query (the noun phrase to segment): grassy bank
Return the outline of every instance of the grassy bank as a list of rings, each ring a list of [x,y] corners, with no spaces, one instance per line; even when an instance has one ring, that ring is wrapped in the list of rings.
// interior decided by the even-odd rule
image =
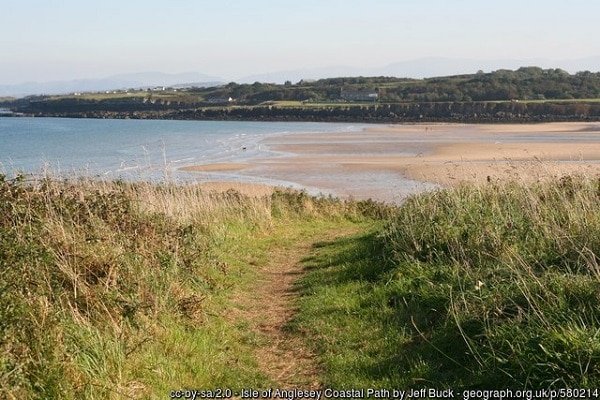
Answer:
[[[0,190],[0,397],[17,399],[38,398],[164,398],[171,389],[228,387],[232,388],[266,386],[269,382],[256,366],[252,351],[256,338],[247,328],[247,322],[230,318],[231,298],[256,277],[256,268],[265,262],[269,249],[305,238],[334,224],[361,218],[363,211],[358,205],[326,199],[313,199],[301,193],[276,192],[270,197],[245,197],[236,192],[208,194],[195,187],[156,186],[145,184],[8,180],[2,177]]]
[[[367,202],[349,202],[278,191],[268,196],[245,197],[234,191],[211,195],[194,186],[173,186],[125,183],[0,180],[0,397],[12,399],[45,398],[165,398],[171,389],[265,387],[277,384],[261,366],[256,352],[270,348],[259,328],[261,307],[239,309],[239,301],[259,298],[264,265],[276,271],[280,259],[302,258],[306,273],[298,282],[298,310],[281,336],[296,335],[316,352],[319,375],[314,380],[335,388],[372,387],[407,388],[411,387],[496,388],[597,387],[600,383],[600,196],[600,180],[568,177],[553,182],[528,186],[514,183],[468,186],[413,196],[399,208]]]
[[[567,177],[558,181],[525,187],[521,184],[491,184],[480,187],[469,186],[412,197],[379,228],[348,238],[321,243],[305,264],[310,273],[299,283],[304,295],[300,304],[301,311],[291,327],[301,331],[308,331],[324,365],[326,387],[409,387],[496,388],[597,387],[600,383],[600,279],[600,181]]]

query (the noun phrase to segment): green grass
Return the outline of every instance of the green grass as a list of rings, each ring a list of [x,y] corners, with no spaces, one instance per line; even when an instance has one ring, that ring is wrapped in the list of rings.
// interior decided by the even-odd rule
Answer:
[[[307,331],[325,367],[324,384],[336,387],[411,387],[494,388],[597,387],[600,382],[600,312],[597,306],[600,296],[600,180],[567,177],[555,182],[526,187],[515,183],[477,187],[469,186],[412,197],[378,229],[352,237],[321,244],[305,262],[309,273],[301,282],[303,293],[299,315],[291,327],[299,332]]]
[[[275,251],[291,254],[309,242],[315,244],[303,260],[307,273],[299,282],[298,313],[287,327],[314,348],[322,368],[321,383],[334,388],[382,387],[395,388],[449,387],[458,388],[497,388],[598,387],[600,380],[600,179],[567,177],[556,181],[529,185],[512,183],[466,186],[413,196],[398,208],[370,202],[345,202],[329,198],[314,198],[303,193],[275,191],[271,196],[247,197],[235,192],[209,194],[197,187],[122,183],[7,180],[0,178],[0,397],[11,399],[74,399],[161,398],[174,388],[263,387],[274,385],[258,367],[254,352],[265,340],[250,321],[235,317],[236,298],[254,288],[260,269]],[[332,238],[315,243],[317,236]]]
[[[573,98],[569,99],[555,99],[535,100],[529,99],[519,100],[519,102],[526,103],[595,103],[600,102],[599,98]],[[506,103],[511,101],[502,101]]]
[[[331,199],[314,199],[302,193],[276,192],[271,196],[251,198],[232,192],[211,195],[194,186],[177,187],[118,183],[8,180],[2,177],[0,183],[0,397],[9,399],[162,398],[170,389],[190,387],[226,387],[233,388],[265,386],[270,383],[257,367],[253,352],[258,337],[247,328],[249,322],[232,319],[230,311],[235,294],[247,289],[256,277],[256,268],[265,262],[273,247],[289,246],[342,221],[360,218],[363,213],[357,203],[344,203]]]
[[[316,244],[313,255],[304,260],[308,275],[299,282],[299,288],[306,295],[301,299],[299,316],[291,323],[290,329],[300,332],[307,332],[311,342],[320,355],[324,370],[323,382],[325,386],[338,388],[397,387],[403,379],[392,367],[387,356],[398,352],[397,345],[406,338],[400,331],[386,329],[386,322],[390,317],[389,307],[382,303],[382,291],[386,290],[382,284],[389,273],[390,265],[385,259],[381,240],[376,237],[380,227],[375,224],[369,224],[359,233],[353,236]]]
[[[163,91],[157,91],[135,90],[126,93],[122,91],[115,91],[116,93],[109,91],[109,93],[101,92],[90,92],[82,93],[79,95],[61,95],[51,96],[49,100],[71,99],[93,101],[106,101],[110,100],[117,101],[141,101],[144,99],[152,99],[160,101],[166,101],[188,103],[194,103],[201,100],[199,96],[185,91],[178,91],[176,92],[167,90]]]
[[[112,93],[110,90],[109,93],[101,92],[95,92],[97,93],[90,92],[82,93],[79,95],[59,95],[51,96],[48,100],[72,99],[91,100],[101,101],[106,100],[123,100],[125,99],[130,100],[136,98],[143,98],[148,94],[144,91],[134,91],[126,93],[125,92],[117,91],[116,93]]]
[[[260,104],[262,106],[267,106],[271,105],[279,107],[299,107],[303,106],[304,102],[300,101],[267,101]]]
[[[414,102],[409,101],[389,102],[385,101],[369,102],[340,102],[314,101],[268,101],[257,105],[244,105],[222,106],[202,107],[205,109],[254,109],[268,106],[272,106],[276,108],[301,108],[306,109],[317,108],[336,108],[375,107],[397,104],[413,104]],[[600,99],[549,99],[545,100],[518,100],[518,102],[526,104],[531,103],[595,103],[600,102]],[[483,101],[478,103],[488,103],[509,104],[515,102],[512,100],[499,100],[497,101]],[[462,102],[440,101],[438,102],[420,102],[421,104],[432,103],[471,103],[469,102]]]

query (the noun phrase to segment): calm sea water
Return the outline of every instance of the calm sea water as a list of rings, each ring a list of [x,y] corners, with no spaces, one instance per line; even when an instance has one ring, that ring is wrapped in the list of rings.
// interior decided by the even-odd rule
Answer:
[[[361,130],[361,126],[355,124],[254,122],[200,121],[130,120],[75,119],[49,118],[0,118],[0,172],[11,176],[18,172],[37,174],[46,170],[60,176],[94,176],[108,179],[161,180],[166,176],[177,181],[188,181],[198,179],[198,175],[177,171],[181,166],[221,162],[239,162],[259,156],[272,155],[267,148],[258,142],[270,136],[302,132],[336,132]],[[229,177],[224,174],[214,174],[213,178]]]

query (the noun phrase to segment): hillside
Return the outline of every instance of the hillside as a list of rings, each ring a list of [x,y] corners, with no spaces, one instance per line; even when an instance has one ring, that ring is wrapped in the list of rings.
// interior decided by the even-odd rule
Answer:
[[[244,84],[230,83],[226,85],[207,88],[158,88],[143,90],[106,91],[101,93],[79,93],[61,96],[32,96],[16,100],[0,102],[1,106],[26,115],[110,118],[155,118],[174,119],[344,121],[385,122],[422,121],[459,121],[463,122],[518,121],[528,122],[562,120],[597,120],[600,116],[600,73],[582,72],[571,74],[559,69],[543,69],[535,67],[524,67],[515,71],[499,70],[494,72],[423,79],[407,79],[388,77],[366,77],[336,78],[280,84],[262,83]]]

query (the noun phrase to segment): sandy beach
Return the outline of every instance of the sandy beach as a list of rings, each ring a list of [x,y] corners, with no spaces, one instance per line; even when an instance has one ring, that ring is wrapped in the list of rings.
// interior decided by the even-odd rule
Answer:
[[[238,163],[213,163],[215,164],[196,165],[183,167],[179,170],[190,172],[215,172],[215,171],[219,172],[224,171],[237,171],[242,170],[248,167],[248,164]]]
[[[324,193],[397,202],[412,193],[440,186],[454,185],[464,181],[477,182],[512,179],[534,181],[569,174],[582,174],[594,176],[600,174],[600,123],[553,123],[532,125],[468,125],[446,124],[375,125],[360,132],[295,134],[272,137],[264,140],[261,144],[278,153],[277,157],[254,159],[243,163],[211,164],[187,167],[186,171],[207,172],[234,172],[240,176],[258,177],[290,182],[321,189]]]

